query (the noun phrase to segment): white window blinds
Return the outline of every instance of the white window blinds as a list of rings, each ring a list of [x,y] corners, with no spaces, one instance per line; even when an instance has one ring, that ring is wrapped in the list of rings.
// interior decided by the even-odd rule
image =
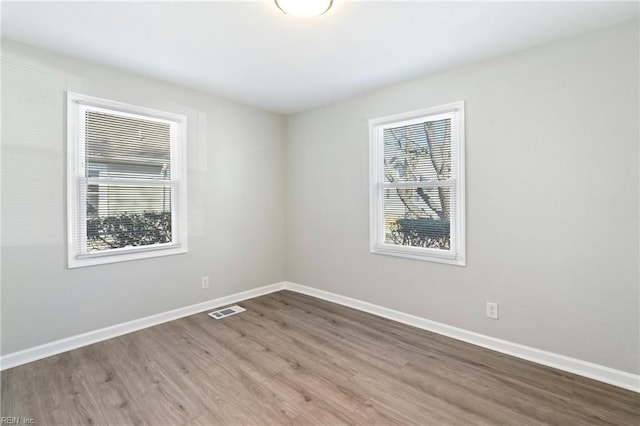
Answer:
[[[461,127],[462,105],[457,103],[441,108],[431,109],[372,121],[371,133],[372,137],[372,196],[371,205],[372,251],[383,253],[430,259],[437,259],[459,264],[463,261],[463,212],[464,200],[462,196],[461,166],[463,162],[460,150],[463,145]]]
[[[75,162],[69,181],[72,194],[70,213],[74,220],[70,237],[70,267],[87,259],[110,256],[109,261],[114,261],[113,255],[119,255],[121,260],[129,260],[128,254],[179,248],[184,240],[184,206],[180,206],[185,182],[180,161],[183,120],[167,118],[165,113],[150,114],[148,110],[130,106],[113,108],[113,102],[82,97],[69,106],[74,120],[72,150],[70,156]],[[108,261],[90,262],[85,263],[105,263]],[[137,108],[141,113],[130,112]]]

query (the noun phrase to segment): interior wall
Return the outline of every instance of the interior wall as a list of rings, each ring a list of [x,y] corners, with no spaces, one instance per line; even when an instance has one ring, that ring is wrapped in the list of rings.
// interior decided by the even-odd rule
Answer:
[[[640,373],[639,260],[639,154],[639,29],[636,21],[382,89],[322,108],[289,116],[287,126],[287,207],[286,280],[344,295],[482,334],[573,357],[633,373]],[[466,101],[467,221],[467,267],[461,267],[369,253],[369,156],[368,119],[458,101]],[[499,302],[500,320],[485,318],[485,301]]]
[[[3,39],[2,55],[2,355],[89,331],[265,285],[283,281],[284,273],[284,193],[284,120],[281,116],[143,77],[38,50]],[[66,90],[186,115],[188,122],[188,254],[73,269],[66,269],[65,165],[66,151],[65,128]],[[202,291],[199,277],[210,276],[210,288]]]

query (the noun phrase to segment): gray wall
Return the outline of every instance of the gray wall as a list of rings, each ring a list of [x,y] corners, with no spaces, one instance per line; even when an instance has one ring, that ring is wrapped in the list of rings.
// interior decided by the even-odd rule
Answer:
[[[639,108],[638,23],[634,22],[401,84],[288,118],[287,143],[287,209],[286,280],[349,296],[465,329],[639,374],[639,212]],[[460,100],[466,101],[467,159],[467,268],[369,253],[368,166],[368,119]],[[500,321],[484,319],[485,301],[500,303]]]
[[[66,337],[283,280],[284,121],[281,116],[134,75],[47,53],[3,40],[2,73],[2,353],[6,354]],[[68,270],[66,264],[65,231],[65,94],[67,90],[183,114],[188,116],[188,162],[189,254]],[[210,289],[200,289],[200,276],[210,275]]]

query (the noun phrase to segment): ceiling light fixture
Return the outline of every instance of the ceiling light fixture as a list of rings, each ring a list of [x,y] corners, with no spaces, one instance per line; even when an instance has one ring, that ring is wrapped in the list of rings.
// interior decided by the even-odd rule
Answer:
[[[286,14],[297,17],[315,17],[324,14],[332,6],[333,0],[274,0],[279,9]]]

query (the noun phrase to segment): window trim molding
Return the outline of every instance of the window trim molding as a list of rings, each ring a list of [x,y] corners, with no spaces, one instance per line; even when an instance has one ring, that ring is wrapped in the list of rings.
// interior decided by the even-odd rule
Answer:
[[[66,137],[67,146],[66,171],[66,202],[67,268],[74,268],[186,253],[188,252],[187,211],[187,116],[121,102],[66,91],[67,132]],[[178,140],[177,144],[171,143],[171,162],[173,170],[179,170],[180,189],[177,193],[177,217],[172,217],[172,243],[166,243],[155,246],[142,246],[138,248],[125,248],[109,250],[102,253],[90,253],[82,254],[77,240],[82,220],[86,221],[86,210],[77,206],[82,196],[78,179],[79,158],[83,155],[84,145],[80,143],[80,132],[85,123],[78,120],[80,109],[87,106],[121,113],[125,115],[144,116],[154,120],[176,123],[176,128],[170,130]],[[175,193],[177,186],[174,182],[169,184]]]
[[[466,226],[465,185],[466,181],[465,168],[465,127],[464,100],[441,105],[382,117],[369,120],[369,137],[370,201],[369,205],[370,215],[370,253],[381,254],[461,266],[466,266]],[[456,254],[444,253],[440,250],[418,247],[402,246],[384,243],[384,199],[380,194],[381,188],[380,184],[381,166],[380,161],[383,153],[383,134],[384,126],[391,125],[404,125],[413,124],[429,117],[453,113],[457,115],[457,131],[456,138],[457,148],[455,188],[456,198],[456,223],[452,235],[455,239]]]

